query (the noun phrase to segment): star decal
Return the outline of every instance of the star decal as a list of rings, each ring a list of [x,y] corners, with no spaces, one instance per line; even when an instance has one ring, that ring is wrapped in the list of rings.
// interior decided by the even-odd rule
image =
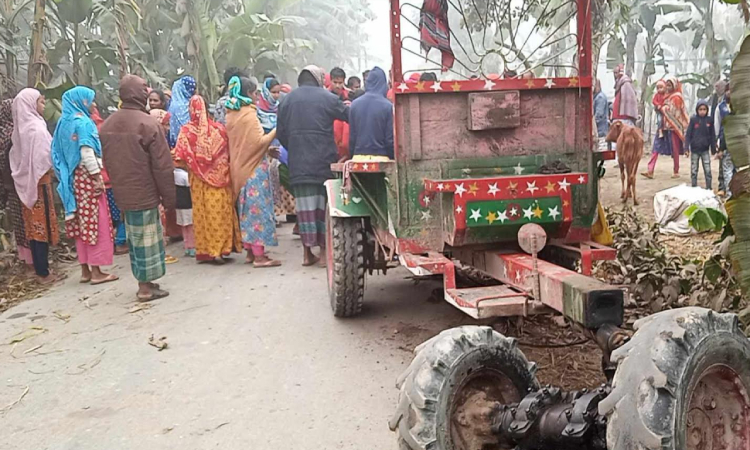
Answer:
[[[577,77],[571,77],[569,80],[569,86],[574,87],[579,85],[579,78]]]
[[[570,184],[565,177],[563,180],[564,181],[558,182],[558,184],[560,189],[566,192],[568,192],[568,188],[570,185]]]
[[[466,188],[465,188],[463,183],[462,183],[455,185],[456,189],[455,192],[460,198],[466,192],[467,192]]]
[[[417,91],[424,91],[425,87],[424,82],[420,81],[415,85]]]
[[[557,206],[556,206],[552,208],[548,208],[548,213],[550,217],[555,221],[560,214],[560,213]]]
[[[457,92],[461,90],[461,86],[456,80],[451,86],[452,90],[455,92]]]
[[[516,270],[515,273],[515,279],[517,284],[519,284],[520,283],[522,278],[521,273],[519,270]]]
[[[497,220],[497,214],[496,216],[495,212],[489,212],[489,213],[486,218],[490,225],[491,224],[495,221]]]
[[[543,215],[543,210],[537,205],[533,212],[534,217],[538,219],[541,219]]]
[[[554,183],[548,181],[548,182],[545,188],[547,193],[553,193],[555,189],[555,187]]]
[[[519,214],[518,209],[515,207],[514,207],[510,209],[510,214],[511,218],[513,217],[517,217]]]
[[[579,176],[578,180],[580,184],[584,184],[586,180],[586,177],[582,175],[580,176]]]
[[[500,190],[498,187],[498,183],[497,182],[489,185],[488,194],[491,195],[496,196],[497,194]]]
[[[535,87],[535,81],[532,79],[528,79],[526,83],[525,83],[527,87],[528,88],[530,89]]]
[[[491,90],[494,88],[495,84],[493,81],[488,79],[488,80],[485,81],[484,88],[486,90]]]
[[[422,216],[422,220],[425,221],[431,220],[432,216],[431,217],[431,213],[428,209],[427,211],[422,211],[420,212]]]
[[[567,207],[571,204],[566,200],[564,201],[563,202],[563,207]]]
[[[437,188],[438,191],[443,191],[445,187],[443,183],[438,183]]]
[[[536,181],[530,182],[532,183],[527,182],[527,186],[526,191],[530,192],[533,195],[537,189],[538,191],[539,189],[536,185]]]
[[[409,88],[407,84],[403,82],[396,88],[402,92],[402,93],[408,90],[409,90]]]
[[[505,211],[498,211],[497,218],[501,223],[501,224],[508,220],[509,220]]]
[[[476,224],[481,217],[481,209],[476,209],[478,210],[471,209],[472,214],[471,212],[470,219],[471,219],[475,221]]]
[[[425,195],[423,198],[423,201],[426,206],[430,206],[429,205],[431,201],[431,200],[429,196]]]
[[[430,88],[435,92],[441,91],[442,89],[441,83],[438,81],[436,82],[434,82],[432,86]]]
[[[531,219],[534,215],[534,213],[531,206],[529,206],[528,209],[523,209],[523,214],[525,219],[527,219],[531,220]]]
[[[457,214],[461,214],[463,212],[463,208],[459,205],[458,205],[455,210]]]
[[[511,182],[508,184],[508,188],[509,190],[513,196],[517,195],[517,190],[518,184],[515,182]]]
[[[547,78],[545,84],[545,88],[550,89],[554,86],[556,85],[553,79],[549,78]]]
[[[478,185],[475,183],[473,183],[473,184],[469,186],[469,194],[476,196],[479,189]]]
[[[369,164],[365,163],[362,167],[362,168],[364,171],[368,171],[369,169]]]
[[[516,175],[522,175],[524,169],[519,162],[518,165],[514,167],[514,171]]]

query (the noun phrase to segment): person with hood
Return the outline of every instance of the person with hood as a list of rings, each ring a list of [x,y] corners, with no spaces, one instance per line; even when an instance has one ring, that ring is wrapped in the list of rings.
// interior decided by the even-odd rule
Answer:
[[[714,129],[713,118],[709,116],[709,105],[707,101],[703,100],[699,100],[696,109],[696,113],[690,120],[685,137],[685,141],[688,151],[691,152],[691,182],[693,187],[697,186],[698,165],[699,159],[702,163],[706,184],[706,189],[711,190],[712,178],[709,150],[711,155],[716,154],[716,142]]]
[[[333,177],[330,165],[338,160],[337,149],[334,139],[333,124],[335,120],[348,121],[349,109],[336,95],[324,89],[325,72],[317,66],[308,66],[301,71],[298,80],[299,87],[286,96],[279,106],[277,128],[277,138],[288,152],[290,182],[295,200],[300,235],[304,246],[303,265],[308,266],[320,261],[312,252],[313,247],[320,247],[323,255],[325,247],[326,193],[324,182]]]
[[[636,126],[636,121],[638,117],[638,103],[637,96],[630,77],[624,73],[624,65],[620,64],[614,69],[615,87],[615,97],[613,105],[612,121],[622,121],[632,126]]]
[[[52,181],[51,137],[42,115],[45,104],[44,96],[37,89],[25,88],[13,100],[12,110],[14,126],[12,136],[12,147],[10,153],[10,163],[15,189],[22,204],[25,234],[30,247],[34,269],[41,283],[46,284],[52,283],[60,278],[50,272],[48,258],[49,246],[58,244],[59,234],[54,203]]]
[[[383,156],[394,159],[393,110],[393,105],[387,99],[388,84],[385,72],[380,67],[374,67],[371,71],[367,81],[365,94],[353,102],[350,111],[350,132],[349,145],[352,156],[360,155]]]
[[[94,105],[95,91],[84,86],[77,86],[63,93],[62,102],[62,113],[53,135],[52,146],[52,154],[53,166],[59,183],[57,189],[64,207],[66,235],[75,240],[78,259],[81,266],[81,282],[96,285],[117,280],[118,276],[104,273],[99,267],[113,264],[114,248],[112,223],[102,175],[101,144],[96,125],[90,117]]]
[[[164,242],[159,210],[160,203],[166,208],[175,208],[175,187],[173,173],[174,168],[163,126],[146,112],[148,92],[145,80],[135,75],[127,75],[121,79],[119,93],[123,106],[108,118],[101,127],[104,161],[107,166],[117,204],[124,213],[124,218],[132,272],[138,283],[137,300],[144,302],[165,297],[170,294],[153,282],[166,274]]]

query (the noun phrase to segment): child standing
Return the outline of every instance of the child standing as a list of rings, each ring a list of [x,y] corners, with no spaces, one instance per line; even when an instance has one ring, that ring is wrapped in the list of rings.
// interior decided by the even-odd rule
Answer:
[[[704,100],[700,100],[696,108],[696,114],[691,117],[686,133],[685,140],[688,151],[691,152],[691,180],[693,188],[697,186],[698,164],[699,159],[702,163],[706,184],[706,189],[711,190],[712,178],[710,164],[710,155],[716,153],[716,144],[713,120],[708,115],[709,108],[708,103]]]

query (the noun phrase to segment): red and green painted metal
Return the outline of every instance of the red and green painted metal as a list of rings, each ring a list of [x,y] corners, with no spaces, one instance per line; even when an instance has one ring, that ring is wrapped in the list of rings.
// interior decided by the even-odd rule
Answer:
[[[577,30],[578,54],[577,75],[567,78],[508,79],[422,82],[404,81],[402,74],[401,6],[398,0],[391,0],[392,79],[395,93],[395,161],[350,161],[332,166],[338,177],[327,182],[330,219],[328,261],[332,307],[341,315],[356,314],[361,309],[365,272],[390,268],[396,261],[417,275],[443,274],[446,300],[474,317],[516,315],[553,309],[588,327],[622,321],[622,292],[588,277],[593,260],[615,258],[614,250],[590,242],[598,201],[597,163],[607,157],[594,151],[592,117],[591,35],[588,0],[578,0]],[[517,247],[518,230],[529,222],[541,225],[551,240],[534,272],[531,257]],[[457,264],[474,267],[502,283],[498,286],[458,288],[455,273]],[[559,266],[545,254],[579,257],[583,274]],[[531,284],[538,272],[542,288],[537,298],[532,298]],[[355,236],[354,242],[344,242],[343,236]],[[361,262],[363,269],[358,272],[351,267]]]

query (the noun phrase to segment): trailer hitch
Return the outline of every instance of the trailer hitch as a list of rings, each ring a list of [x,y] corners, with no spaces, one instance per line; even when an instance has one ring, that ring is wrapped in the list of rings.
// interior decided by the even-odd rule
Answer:
[[[584,390],[565,393],[558,388],[548,386],[540,390],[531,392],[517,404],[497,405],[495,410],[492,430],[502,444],[513,446],[520,450],[571,450],[575,449],[592,450],[606,450],[606,418],[598,413],[598,405],[611,391],[609,385],[604,385],[593,391]]]

